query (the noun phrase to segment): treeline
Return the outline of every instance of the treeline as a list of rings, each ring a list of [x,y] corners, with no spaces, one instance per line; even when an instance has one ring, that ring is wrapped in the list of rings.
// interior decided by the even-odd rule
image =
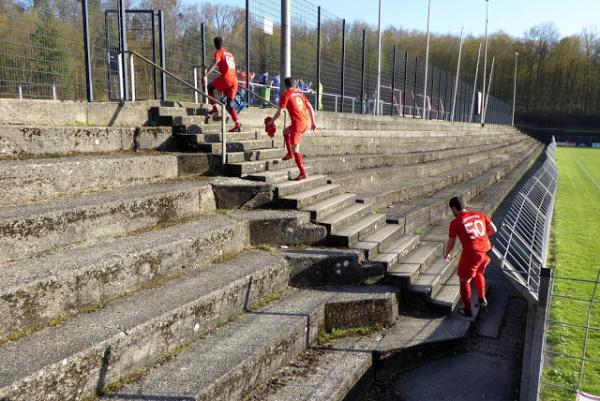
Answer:
[[[583,28],[582,34],[561,38],[555,25],[549,23],[533,27],[517,38],[501,32],[490,35],[488,73],[492,58],[496,58],[492,94],[508,103],[512,103],[514,62],[515,52],[519,53],[518,93],[517,100],[518,112],[525,117],[542,113],[553,114],[586,115],[600,112],[600,35],[596,28]],[[60,97],[83,100],[85,93],[81,8],[81,2],[70,0],[0,0],[0,94],[14,97],[16,85],[58,84]],[[212,56],[211,37],[217,33],[224,37],[228,47],[236,54],[238,66],[245,66],[245,12],[242,2],[221,2],[186,5],[180,0],[128,0],[127,8],[163,10],[166,17],[167,68],[188,80],[192,79],[193,67],[201,63],[200,24],[204,22],[207,32],[207,58]],[[88,0],[90,12],[90,33],[92,45],[93,73],[97,99],[105,99],[115,94],[116,73],[115,50],[118,45],[116,14],[105,15],[105,10],[116,10],[117,0]],[[367,30],[366,63],[366,90],[369,95],[375,89],[377,48],[375,26],[360,22],[347,24],[346,93],[356,97],[360,90],[360,70],[362,30]],[[277,17],[271,17],[258,3],[251,7],[251,70],[259,74],[267,71],[273,73],[279,69],[279,29]],[[293,74],[308,81],[316,81],[316,13],[307,13],[297,5],[293,14],[292,57]],[[327,14],[322,23],[321,77],[326,92],[340,93],[341,20]],[[403,86],[403,52],[407,50],[412,57],[424,57],[425,33],[392,28],[384,31],[383,84],[389,85],[392,74],[392,47],[398,47],[397,86]],[[452,35],[432,35],[430,63],[454,75],[458,55],[459,37]],[[144,15],[133,14],[128,17],[128,33],[129,47],[152,57],[150,19]],[[465,41],[461,77],[467,83],[473,83],[478,49],[483,37],[467,37]],[[153,95],[153,71],[149,68],[139,68],[139,92],[149,98]],[[189,97],[192,93],[170,82],[169,93],[175,97]],[[272,34],[264,31],[265,19],[275,18]],[[271,0],[272,10],[278,10],[278,0]]]

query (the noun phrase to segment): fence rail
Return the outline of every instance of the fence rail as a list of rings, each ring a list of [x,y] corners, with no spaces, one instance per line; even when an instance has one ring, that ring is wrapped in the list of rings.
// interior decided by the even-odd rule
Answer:
[[[537,302],[539,296],[541,273],[546,264],[554,203],[558,179],[558,170],[555,159],[556,143],[554,139],[546,151],[546,159],[534,175],[529,178],[522,187],[511,204],[505,219],[495,238],[493,252],[500,259],[501,269],[527,289],[529,296]]]
[[[195,7],[192,17],[175,9],[159,10],[150,8],[155,2],[130,0],[129,9],[124,11],[122,0],[83,0],[70,4],[66,10],[50,2],[28,2],[20,0],[0,0],[0,96],[84,100],[115,100],[119,98],[119,75],[128,80],[127,64],[121,63],[124,72],[119,72],[118,55],[129,49],[134,51],[189,83],[193,82],[195,66],[206,65],[210,57],[210,39],[216,35],[224,36],[227,47],[236,57],[241,83],[247,82],[261,89],[260,95],[277,104],[277,90],[282,80],[278,75],[280,60],[281,0],[231,0],[225,4],[206,1]],[[303,90],[311,93],[313,102],[318,109],[332,112],[373,113],[375,109],[377,44],[375,31],[358,23],[353,24],[306,0],[292,2],[292,74],[303,81]],[[382,61],[381,112],[388,115],[445,120],[450,120],[454,87],[454,75],[432,65],[426,78],[424,61],[387,42],[383,46]],[[188,87],[159,73],[155,67],[144,65],[137,73],[137,100],[151,99],[195,101],[195,92]],[[478,109],[472,117],[469,113],[471,103],[479,96],[473,85],[460,80],[457,93],[456,121],[479,121]],[[486,123],[511,124],[511,106],[490,95]],[[34,89],[18,91],[18,85]],[[423,93],[425,79],[428,83],[427,93]],[[47,89],[52,87],[56,90],[55,96]],[[427,107],[421,111],[424,99]]]

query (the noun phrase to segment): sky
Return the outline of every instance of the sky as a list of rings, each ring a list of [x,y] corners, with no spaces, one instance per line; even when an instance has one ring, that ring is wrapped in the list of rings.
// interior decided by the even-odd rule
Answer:
[[[600,0],[490,0],[490,19],[489,26],[490,32],[504,31],[513,36],[521,36],[530,27],[545,22],[555,22],[562,36],[580,33],[583,27],[598,24],[600,13]],[[432,12],[431,29],[434,33],[459,35],[462,25],[466,34],[480,35],[484,33],[485,11],[485,0],[432,0]],[[403,29],[426,31],[427,0],[383,0],[383,26],[392,25]],[[309,0],[331,13],[351,21],[360,20],[373,24],[377,24],[378,14],[378,0]],[[243,6],[245,0],[220,0],[223,2]],[[280,0],[250,0],[262,4],[269,4]],[[188,4],[219,0],[183,0]]]
[[[489,25],[490,33],[502,30],[513,36],[521,36],[530,27],[545,22],[555,22],[562,36],[567,36],[581,32],[584,26],[598,23],[600,15],[600,0],[489,0],[490,14]],[[485,0],[432,0],[431,31],[444,34],[449,33],[459,34],[463,25],[467,34],[483,34],[485,25]],[[382,21],[385,26],[391,25],[405,29],[425,31],[427,16],[427,0],[383,0],[383,13]],[[362,20],[376,24],[378,16],[378,0],[329,0],[313,1],[332,13],[350,20]]]

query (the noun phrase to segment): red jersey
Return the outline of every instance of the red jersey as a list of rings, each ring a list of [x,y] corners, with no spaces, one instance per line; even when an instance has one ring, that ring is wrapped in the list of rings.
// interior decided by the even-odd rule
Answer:
[[[291,118],[291,124],[301,131],[306,128],[305,113],[310,106],[306,97],[295,88],[288,89],[280,99],[280,108],[286,108]]]
[[[220,50],[215,51],[214,55],[214,59],[217,64],[220,73],[227,83],[231,85],[237,84],[236,65],[234,56],[225,49],[221,48]]]
[[[487,227],[493,224],[490,219],[486,214],[475,211],[463,211],[450,223],[449,232],[449,237],[454,238],[459,237],[463,250],[467,252],[488,252],[491,248],[491,244],[487,232]]]

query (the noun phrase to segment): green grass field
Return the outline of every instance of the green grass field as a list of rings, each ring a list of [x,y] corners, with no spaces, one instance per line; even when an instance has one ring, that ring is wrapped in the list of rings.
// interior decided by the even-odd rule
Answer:
[[[600,266],[600,149],[570,148],[558,148],[557,158],[560,174],[554,216],[552,249],[549,264],[555,266],[555,277],[596,280]],[[551,320],[585,326],[588,314],[589,303],[561,298],[555,295],[563,295],[586,299],[590,299],[594,290],[594,284],[556,279],[551,314]],[[582,357],[585,328],[569,327],[551,323],[547,340],[553,352]],[[578,389],[581,360],[559,356],[547,357],[543,380],[552,383]],[[587,350],[585,357],[589,360],[583,364],[582,390],[600,396],[600,363],[592,363],[592,361],[600,362],[600,331],[589,331]],[[566,400],[575,400],[575,393],[542,384],[542,401]],[[591,325],[600,329],[600,288],[597,289],[596,302],[593,307]]]

